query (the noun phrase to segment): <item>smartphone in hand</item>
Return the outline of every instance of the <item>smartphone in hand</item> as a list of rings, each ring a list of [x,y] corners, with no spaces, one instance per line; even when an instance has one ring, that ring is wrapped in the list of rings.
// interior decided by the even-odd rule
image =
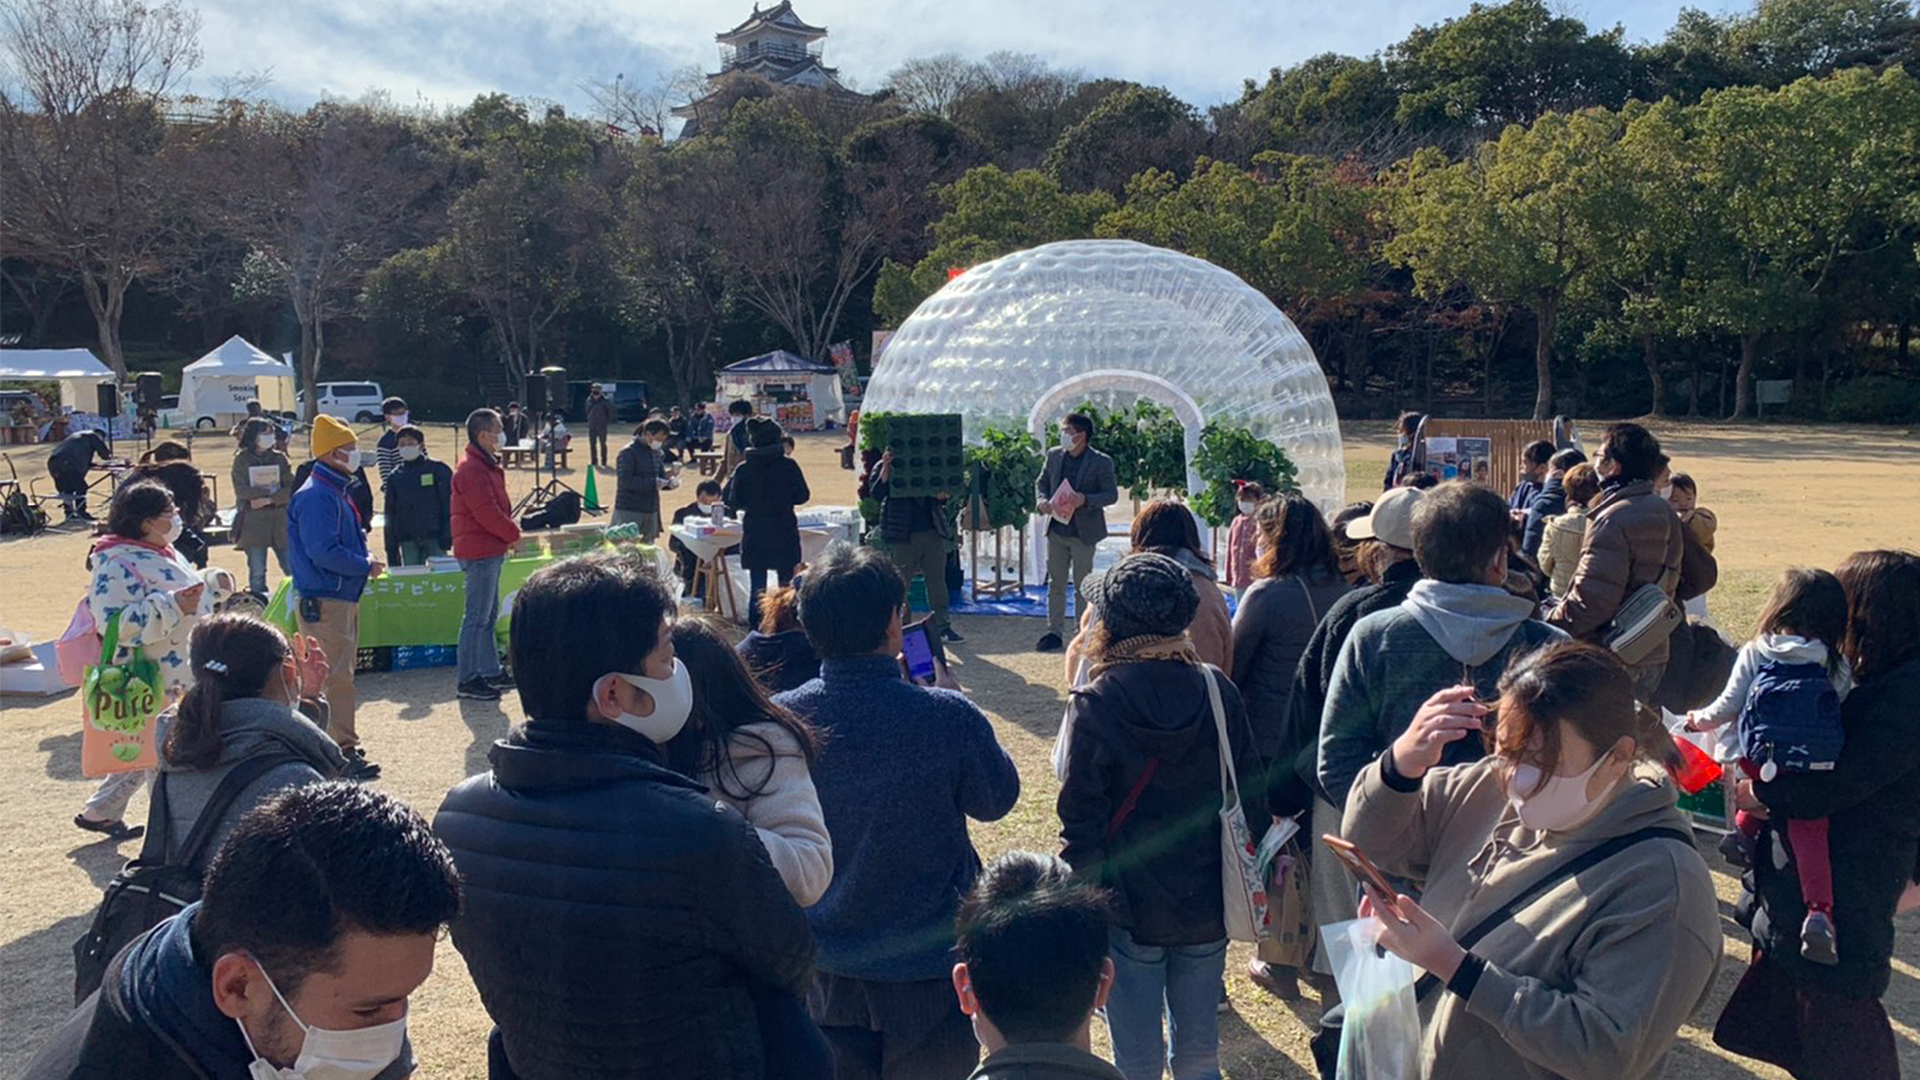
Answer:
[[[937,675],[934,641],[929,624],[925,620],[903,627],[902,659],[910,680],[919,685],[933,686]]]
[[[1397,919],[1403,922],[1407,921],[1398,904],[1398,891],[1364,852],[1351,842],[1333,834],[1326,834],[1321,838],[1332,852],[1354,875],[1368,892],[1377,906],[1389,912]]]

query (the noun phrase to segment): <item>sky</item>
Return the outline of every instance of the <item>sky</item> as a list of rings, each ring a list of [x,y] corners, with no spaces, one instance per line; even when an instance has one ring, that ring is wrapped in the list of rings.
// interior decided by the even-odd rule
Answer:
[[[584,83],[624,78],[641,86],[690,63],[717,68],[715,35],[749,15],[753,0],[465,0],[200,0],[203,58],[191,88],[209,94],[229,75],[265,74],[269,96],[296,107],[323,97],[353,98],[381,89],[398,105],[460,106],[486,91],[556,101],[577,112],[586,109]],[[1037,54],[1056,66],[1165,87],[1201,108],[1237,97],[1243,81],[1326,51],[1366,55],[1402,38],[1411,29],[1464,13],[1469,0],[1176,0],[796,0],[796,13],[830,31],[824,59],[857,89],[874,90],[901,60],[950,51],[975,58],[1000,49]],[[1657,40],[1670,28],[1683,0],[1588,0],[1559,6],[1597,28],[1620,23],[1631,40]]]

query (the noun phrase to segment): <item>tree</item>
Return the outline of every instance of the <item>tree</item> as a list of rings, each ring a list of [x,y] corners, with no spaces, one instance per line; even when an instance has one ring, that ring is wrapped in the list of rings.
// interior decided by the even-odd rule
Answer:
[[[929,57],[908,59],[887,76],[886,86],[892,93],[895,101],[908,111],[926,114],[953,121],[963,100],[984,87],[988,76],[983,68],[952,52]]]
[[[1327,52],[1283,70],[1275,69],[1262,87],[1248,81],[1235,110],[1265,132],[1269,149],[1330,157],[1354,156],[1377,165],[1384,165],[1415,149],[1414,137],[1398,118],[1398,95],[1389,80],[1384,62],[1377,56],[1362,59]]]
[[[442,159],[408,120],[369,107],[323,102],[300,114],[270,111],[258,118],[236,154],[221,162],[230,175],[244,178],[233,196],[235,230],[253,244],[244,271],[248,293],[279,295],[289,303],[300,330],[298,357],[302,386],[317,386],[324,368],[327,325],[352,311],[368,275],[390,255],[418,238],[415,227],[446,170]],[[309,394],[305,404],[307,421],[317,415],[317,395]]]
[[[1018,250],[1060,240],[1092,237],[1098,221],[1116,207],[1112,196],[1104,192],[1069,193],[1047,175],[1034,169],[1010,173],[990,164],[970,170],[953,183],[938,190],[938,198],[948,211],[932,225],[935,248],[910,269],[898,261],[885,265],[874,288],[874,312],[879,321],[898,326],[920,302],[944,285],[950,270],[962,269]]]
[[[174,225],[167,178],[171,150],[166,121],[167,97],[198,60],[198,15],[174,0],[8,0],[0,9],[0,35],[12,62],[10,83],[0,93],[0,253],[60,269],[76,278],[95,321],[102,358],[123,378],[128,372],[121,344],[121,322],[130,285],[158,270],[158,254]]]
[[[627,187],[611,267],[622,288],[621,317],[629,326],[658,328],[664,336],[678,398],[686,405],[712,385],[712,351],[719,325],[734,304],[727,268],[716,254],[712,237],[715,215],[731,212],[729,208],[709,206],[700,198],[697,180],[690,174],[694,155],[659,152],[641,155]]]
[[[1194,108],[1162,88],[1130,87],[1106,98],[1076,125],[1066,131],[1048,153],[1043,168],[1068,191],[1102,190],[1119,193],[1133,176],[1151,167],[1184,176],[1191,170],[1196,155],[1206,147],[1206,130]]]
[[[1545,420],[1553,414],[1553,343],[1561,301],[1597,260],[1592,227],[1595,216],[1607,212],[1603,200],[1596,198],[1596,178],[1606,175],[1621,127],[1618,115],[1602,110],[1590,110],[1569,116],[1549,112],[1529,127],[1510,126],[1498,141],[1486,143],[1468,160],[1450,166],[1436,150],[1422,150],[1407,165],[1395,214],[1399,232],[1386,251],[1414,272],[1417,289],[1431,297],[1461,283],[1487,303],[1527,306],[1537,318],[1535,419]]]

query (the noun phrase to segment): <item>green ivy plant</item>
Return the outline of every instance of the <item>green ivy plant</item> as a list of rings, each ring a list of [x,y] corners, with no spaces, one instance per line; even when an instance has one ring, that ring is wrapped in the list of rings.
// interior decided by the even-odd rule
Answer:
[[[1298,490],[1296,467],[1282,448],[1243,429],[1208,424],[1203,430],[1194,469],[1206,487],[1191,503],[1201,518],[1214,527],[1224,526],[1232,519],[1236,508],[1235,480],[1257,482],[1269,493]]]
[[[1034,484],[1046,461],[1039,442],[1028,432],[988,428],[982,432],[983,445],[969,449],[970,464],[974,466],[988,526],[994,528],[1026,526],[1034,506]]]
[[[1075,410],[1088,416],[1094,423],[1093,445],[1114,460],[1117,486],[1127,490],[1168,490],[1185,493],[1186,483],[1185,429],[1170,410],[1150,400],[1138,399],[1131,407],[1106,411],[1088,401]]]

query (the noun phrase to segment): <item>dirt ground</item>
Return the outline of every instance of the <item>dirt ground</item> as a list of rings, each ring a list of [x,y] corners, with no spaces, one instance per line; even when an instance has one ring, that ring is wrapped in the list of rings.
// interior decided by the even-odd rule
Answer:
[[[1677,465],[1699,479],[1701,502],[1720,515],[1720,588],[1709,598],[1716,621],[1744,638],[1775,574],[1789,563],[1831,566],[1851,550],[1883,546],[1920,547],[1920,439],[1897,430],[1662,424],[1658,428]],[[138,846],[90,839],[69,823],[91,786],[80,778],[77,704],[67,696],[48,700],[0,697],[0,986],[7,987],[0,1022],[0,1074],[16,1075],[70,1005],[70,949],[111,877]],[[961,681],[993,718],[1000,737],[1018,762],[1026,787],[1012,815],[973,831],[984,856],[1013,848],[1057,848],[1049,752],[1064,700],[1060,661],[1029,651],[1041,628],[1036,620],[978,617],[957,620],[968,642],[954,649]],[[385,765],[382,786],[430,815],[448,787],[485,766],[485,749],[522,715],[517,700],[484,703],[456,700],[450,668],[362,677],[360,727],[371,754]],[[1244,950],[1236,946],[1228,969],[1233,1011],[1222,1017],[1223,1063],[1229,1077],[1310,1080],[1306,1039],[1319,1007],[1312,999],[1286,1006],[1255,989],[1243,976]],[[62,631],[82,583],[86,537],[58,532],[0,544],[0,623],[37,640]],[[423,1077],[484,1078],[488,1021],[456,951],[443,944],[436,973],[415,998],[411,1026]],[[1684,1031],[1667,1076],[1711,1080],[1784,1076],[1713,1047],[1708,1032],[1741,968],[1748,946],[1730,917],[1737,881],[1710,851],[1727,931],[1726,958],[1714,995]],[[1920,917],[1905,918],[1889,998],[1906,1075],[1920,1077]],[[851,504],[853,475],[837,468],[837,434],[802,438],[800,455],[818,502]],[[1390,449],[1385,424],[1350,428],[1345,443],[1352,496],[1373,495]],[[232,443],[222,437],[201,442],[204,467],[224,477]],[[44,449],[12,454],[22,476],[43,476]],[[450,461],[457,441],[452,427],[432,431],[432,450]],[[231,549],[216,549],[215,563],[243,573],[244,561]],[[510,473],[517,492],[531,485],[531,472]],[[144,820],[144,794],[128,816]],[[601,494],[611,499],[610,478],[602,478]]]

